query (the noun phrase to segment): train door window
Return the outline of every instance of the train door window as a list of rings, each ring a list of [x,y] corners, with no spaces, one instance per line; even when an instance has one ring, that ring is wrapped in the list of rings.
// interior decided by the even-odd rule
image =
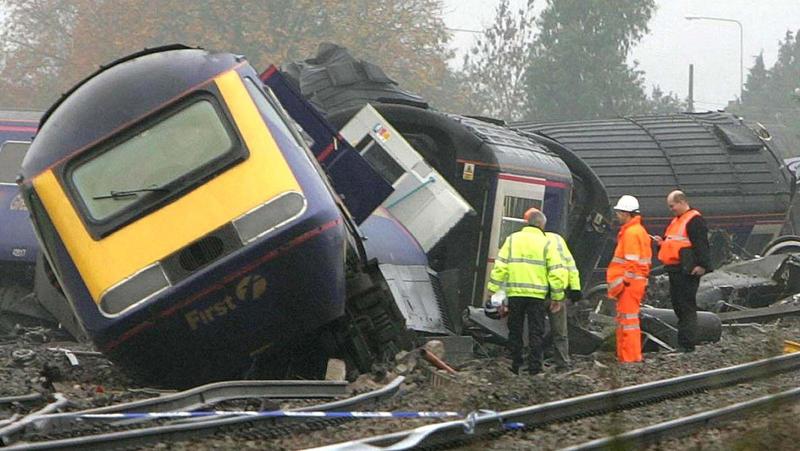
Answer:
[[[355,146],[356,150],[364,157],[375,170],[383,176],[386,181],[393,185],[405,174],[404,170],[381,146],[376,144],[373,138],[368,134]]]
[[[0,148],[0,184],[16,185],[16,178],[19,173],[23,159],[31,143],[19,141],[6,141]]]
[[[510,234],[523,228],[526,224],[523,218],[525,211],[533,207],[542,209],[545,195],[545,179],[501,173],[498,176],[494,204],[487,258],[484,280],[488,280],[494,261],[500,248],[505,240]],[[488,295],[484,282],[483,295],[484,300]]]
[[[499,248],[509,235],[522,229],[527,223],[523,217],[525,212],[531,208],[542,209],[542,200],[531,199],[513,196],[504,196],[502,214],[500,222],[500,227],[497,244]]]

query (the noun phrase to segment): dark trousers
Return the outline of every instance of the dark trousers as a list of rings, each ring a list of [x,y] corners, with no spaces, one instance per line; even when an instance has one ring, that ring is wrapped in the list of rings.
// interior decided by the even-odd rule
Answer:
[[[526,297],[509,297],[508,302],[509,314],[507,323],[509,331],[509,345],[514,365],[518,367],[523,363],[523,334],[525,319],[528,320],[530,356],[527,369],[531,372],[541,372],[543,361],[543,343],[545,327],[545,322],[547,315],[546,302],[542,299]]]
[[[688,275],[681,272],[669,272],[670,294],[673,309],[678,318],[678,346],[689,350],[694,349],[695,343],[697,323],[697,317],[696,294],[699,286],[700,278],[695,276]]]

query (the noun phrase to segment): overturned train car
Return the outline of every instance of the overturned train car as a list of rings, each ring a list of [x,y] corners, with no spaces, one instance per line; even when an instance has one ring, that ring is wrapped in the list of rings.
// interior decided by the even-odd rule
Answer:
[[[590,167],[571,151],[548,138],[514,130],[495,120],[445,113],[431,108],[422,98],[403,90],[377,66],[353,57],[342,47],[326,44],[321,46],[315,58],[286,64],[281,69],[305,98],[319,107],[333,124],[347,130],[346,124],[359,113],[365,104],[369,104],[423,156],[425,162],[437,170],[471,206],[475,214],[464,218],[427,251],[430,264],[439,274],[444,294],[462,309],[469,305],[481,305],[486,298],[485,284],[499,247],[508,235],[524,226],[523,212],[533,206],[542,208],[548,218],[547,229],[564,234],[570,244],[581,272],[587,276],[595,266],[608,229],[608,200],[603,184]],[[384,162],[388,159],[371,143],[382,138],[375,132],[353,146],[396,187],[402,184],[401,172]]]
[[[634,195],[639,199],[644,222],[650,233],[662,233],[671,218],[664,199],[671,190],[680,189],[688,195],[692,205],[702,212],[712,233],[711,241],[713,257],[718,265],[731,257],[730,251],[747,259],[764,251],[766,245],[781,233],[794,190],[794,180],[762,130],[754,129],[733,114],[720,112],[630,117],[616,119],[546,124],[514,123],[512,127],[523,132],[546,137],[575,153],[598,175],[612,200],[624,194]],[[614,243],[611,235],[594,279],[602,281],[602,270],[613,252]]]
[[[111,63],[76,86],[43,116],[38,133],[23,163],[21,187],[49,265],[82,327],[98,348],[126,370],[151,384],[181,387],[247,375],[282,378],[289,373],[317,375],[327,356],[341,351],[356,357],[356,366],[368,368],[372,354],[408,345],[397,309],[383,302],[385,286],[368,266],[355,223],[283,109],[243,57],[175,46],[141,52]],[[391,192],[389,187],[372,186],[372,192]]]

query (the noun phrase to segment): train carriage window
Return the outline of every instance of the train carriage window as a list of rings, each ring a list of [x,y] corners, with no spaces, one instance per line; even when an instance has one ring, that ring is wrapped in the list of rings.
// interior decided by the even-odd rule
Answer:
[[[405,170],[379,145],[377,145],[372,137],[368,135],[357,144],[355,148],[367,161],[373,169],[377,172],[389,183],[393,185],[405,174]]]
[[[211,101],[202,98],[143,129],[139,129],[134,135],[71,167],[68,178],[94,221],[98,222],[106,220],[149,198],[162,198],[172,191],[168,186],[178,188],[194,175],[218,161],[222,164],[236,156],[234,150],[240,147],[221,114]]]
[[[6,141],[0,148],[0,184],[16,184],[16,178],[19,173],[23,159],[31,143],[18,141]]]
[[[538,200],[512,196],[504,196],[503,209],[500,225],[498,247],[501,247],[505,240],[509,235],[522,229],[527,223],[523,218],[525,211],[534,207],[540,209],[542,208],[542,201]]]

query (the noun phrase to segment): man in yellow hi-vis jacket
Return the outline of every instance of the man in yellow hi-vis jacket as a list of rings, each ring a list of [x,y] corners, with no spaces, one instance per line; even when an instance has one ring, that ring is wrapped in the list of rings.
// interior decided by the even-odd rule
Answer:
[[[528,321],[530,353],[528,371],[533,375],[541,372],[543,360],[543,339],[547,310],[546,297],[552,300],[550,310],[554,312],[561,308],[568,280],[568,272],[552,242],[545,234],[546,216],[537,209],[532,209],[525,213],[529,225],[507,237],[500,250],[494,264],[487,287],[492,294],[504,286],[508,296],[508,310],[509,347],[512,355],[512,371],[517,374],[523,362],[523,346],[522,333],[526,317]]]
[[[567,321],[567,305],[565,302],[562,307],[556,311],[549,311],[548,314],[554,350],[554,359],[556,367],[558,371],[565,371],[569,370],[571,366],[569,354],[569,347]],[[550,239],[558,252],[561,259],[568,273],[568,283],[566,287],[566,297],[574,302],[578,302],[581,298],[581,290],[580,275],[571,252],[562,236],[554,232],[546,232],[546,236]],[[550,300],[551,303],[555,301]]]

